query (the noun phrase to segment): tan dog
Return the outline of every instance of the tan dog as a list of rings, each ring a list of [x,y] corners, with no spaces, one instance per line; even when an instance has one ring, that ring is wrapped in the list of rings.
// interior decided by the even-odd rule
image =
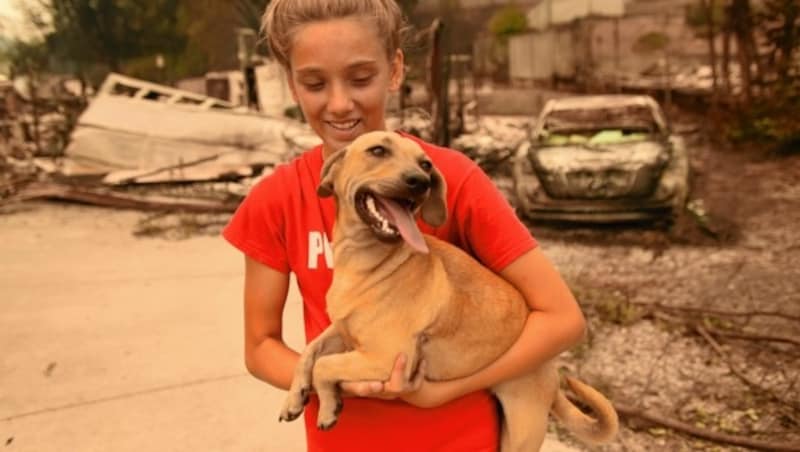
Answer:
[[[425,379],[446,380],[467,376],[490,364],[508,349],[519,336],[529,311],[525,300],[515,288],[455,246],[419,232],[413,217],[419,212],[425,222],[437,227],[446,221],[445,182],[418,144],[394,132],[374,132],[363,135],[326,161],[318,194],[337,197],[337,214],[333,236],[334,278],[327,295],[327,309],[333,324],[307,346],[300,359],[280,420],[293,420],[302,413],[312,384],[320,399],[318,428],[332,428],[342,407],[337,384],[342,381],[388,380],[398,352],[408,356],[407,377],[410,381],[421,359],[425,359]],[[549,362],[533,372],[490,388],[503,405],[502,452],[527,452],[539,450],[546,431],[548,413],[552,411],[578,438],[591,443],[606,442],[615,436],[619,422],[612,404],[593,388],[568,377],[568,385],[594,410],[599,420],[591,419],[575,407],[562,393],[555,364]]]

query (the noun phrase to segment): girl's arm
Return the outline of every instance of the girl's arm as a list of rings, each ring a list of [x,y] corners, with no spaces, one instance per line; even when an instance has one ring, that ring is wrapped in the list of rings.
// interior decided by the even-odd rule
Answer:
[[[289,285],[289,275],[273,269],[246,256],[245,268],[244,305],[245,363],[248,370],[253,376],[281,389],[288,390],[299,355],[284,343],[282,337],[282,316]]]
[[[282,316],[289,285],[289,276],[246,256],[245,271],[244,307],[245,327],[245,361],[248,371],[255,377],[281,389],[289,390],[299,355],[285,344],[282,339]],[[421,378],[411,382],[405,381],[403,374],[405,363],[405,356],[398,357],[390,382],[371,381],[343,382],[341,386],[346,396],[374,397],[391,399],[396,398],[398,394],[416,390],[421,385]]]
[[[581,340],[585,333],[585,320],[578,304],[557,270],[539,249],[535,248],[518,258],[501,271],[500,275],[520,291],[531,309],[521,335],[511,347],[493,363],[472,375],[460,379],[443,382],[424,382],[418,390],[400,396],[408,402],[421,407],[434,407],[469,393],[487,388],[530,371],[568,349]]]

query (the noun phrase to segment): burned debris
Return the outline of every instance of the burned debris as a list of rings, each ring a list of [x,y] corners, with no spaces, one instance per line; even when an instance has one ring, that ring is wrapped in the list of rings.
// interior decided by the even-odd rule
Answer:
[[[120,208],[220,212],[231,212],[254,181],[313,141],[315,137],[305,124],[291,119],[266,115],[239,108],[226,101],[111,73],[78,118],[69,139],[43,153],[40,143],[50,143],[41,136],[36,140],[18,130],[28,124],[7,111],[3,111],[1,161],[0,197],[5,204],[40,198],[53,198]],[[168,186],[185,186],[177,197]],[[39,122],[33,130],[49,131],[44,122]],[[6,96],[14,98],[13,89],[5,89]],[[60,126],[65,120],[51,122]]]

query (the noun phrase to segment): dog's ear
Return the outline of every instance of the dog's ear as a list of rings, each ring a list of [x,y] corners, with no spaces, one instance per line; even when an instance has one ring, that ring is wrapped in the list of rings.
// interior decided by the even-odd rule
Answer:
[[[344,148],[331,155],[325,160],[321,173],[321,179],[320,184],[317,189],[317,192],[320,197],[328,197],[334,195],[334,186],[333,181],[342,163],[342,160],[348,148]]]
[[[421,215],[423,220],[428,224],[434,227],[438,227],[444,224],[447,218],[446,184],[444,179],[440,172],[434,167],[430,173],[431,187],[431,191],[428,198],[421,206]]]

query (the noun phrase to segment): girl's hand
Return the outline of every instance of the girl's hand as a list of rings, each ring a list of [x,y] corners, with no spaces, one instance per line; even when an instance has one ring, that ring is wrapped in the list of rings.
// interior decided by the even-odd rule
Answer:
[[[389,380],[384,382],[380,381],[357,381],[341,382],[339,386],[345,396],[369,397],[390,400],[401,398],[407,394],[418,391],[422,385],[424,377],[424,360],[420,365],[413,380],[409,381],[405,379],[406,357],[402,352],[397,358]]]

